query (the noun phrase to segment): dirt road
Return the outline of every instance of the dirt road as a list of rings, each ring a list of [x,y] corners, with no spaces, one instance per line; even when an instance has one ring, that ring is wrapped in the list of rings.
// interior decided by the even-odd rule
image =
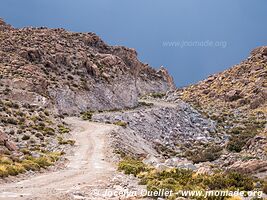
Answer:
[[[74,150],[74,154],[67,157],[69,161],[66,169],[55,172],[50,172],[32,177],[30,179],[14,183],[5,184],[0,186],[0,200],[19,199],[36,199],[40,200],[47,199],[56,199],[65,194],[77,189],[91,185],[93,185],[100,181],[105,182],[116,171],[116,167],[106,161],[107,153],[106,155],[107,134],[117,127],[110,125],[102,124],[83,121],[77,118],[69,118],[65,121],[74,127],[73,135],[73,139],[76,140],[76,146]]]

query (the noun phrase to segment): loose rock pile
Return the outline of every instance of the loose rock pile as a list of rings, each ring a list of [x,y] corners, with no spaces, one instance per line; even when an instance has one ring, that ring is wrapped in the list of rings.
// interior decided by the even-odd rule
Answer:
[[[181,101],[175,107],[169,106],[157,106],[150,108],[140,108],[134,111],[116,112],[107,112],[98,114],[94,114],[92,120],[99,122],[112,123],[123,122],[127,125],[118,132],[113,134],[117,139],[116,145],[118,150],[119,149],[125,153],[131,151],[131,154],[141,154],[138,156],[144,157],[148,154],[156,156],[162,155],[166,157],[175,156],[183,156],[187,149],[197,149],[202,147],[211,143],[213,144],[223,145],[224,143],[223,135],[216,133],[216,124],[211,120],[204,118],[195,110],[187,104]]]

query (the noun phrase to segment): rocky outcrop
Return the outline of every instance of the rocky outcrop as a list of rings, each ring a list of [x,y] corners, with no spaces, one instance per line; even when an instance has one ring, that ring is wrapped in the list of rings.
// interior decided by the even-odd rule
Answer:
[[[236,171],[241,173],[252,174],[266,172],[267,170],[267,161],[255,160],[245,161],[247,162],[238,161],[236,162],[228,168],[231,170]]]
[[[4,146],[10,151],[17,151],[18,149],[16,145],[12,142],[8,140],[8,138],[7,134],[6,134],[0,130],[0,145]]]
[[[0,95],[1,98],[9,98],[26,103],[33,103],[37,105],[52,109],[56,109],[61,114],[65,113],[72,114],[88,110],[106,110],[118,108],[133,107],[137,105],[138,96],[153,92],[164,92],[175,87],[173,81],[166,69],[161,69],[157,71],[149,66],[140,62],[137,57],[137,52],[133,49],[117,46],[109,46],[102,41],[98,36],[93,33],[73,33],[62,29],[34,28],[26,28],[18,29],[10,28],[1,20],[0,65],[1,82]],[[10,92],[3,92],[6,90]]]

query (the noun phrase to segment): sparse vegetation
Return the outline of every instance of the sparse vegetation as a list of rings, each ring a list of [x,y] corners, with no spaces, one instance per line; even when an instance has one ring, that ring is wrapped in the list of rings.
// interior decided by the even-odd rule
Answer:
[[[68,144],[72,146],[75,144],[75,141],[70,139],[66,140],[61,137],[58,137],[58,143],[61,145],[67,145]]]
[[[63,125],[58,125],[58,127],[59,133],[63,134],[71,132],[69,131],[71,130]]]
[[[118,121],[113,124],[119,126],[126,128],[127,127],[127,123],[123,121]]]
[[[149,107],[155,105],[153,103],[149,103],[144,101],[140,101],[138,102],[140,106],[145,106]]]
[[[35,158],[29,155],[26,156],[24,160],[16,160],[18,159],[13,160],[10,158],[6,156],[1,156],[0,159],[0,176],[1,178],[9,176],[15,176],[21,173],[23,173],[30,170],[35,171],[39,170],[42,168],[46,168],[50,166],[55,162],[56,162],[61,154],[62,153],[55,152],[51,152],[53,153],[42,153],[40,157],[39,158]]]
[[[162,98],[167,94],[163,93],[151,93],[151,96],[154,98]]]
[[[34,105],[17,103],[10,100],[4,100],[0,99],[0,113],[1,123],[7,128],[1,129],[5,133],[13,137],[8,137],[12,143],[12,145],[18,147],[16,143],[27,142],[28,145],[18,150],[23,156],[19,158],[11,152],[5,149],[0,156],[0,177],[13,176],[24,172],[30,170],[36,171],[42,168],[45,168],[53,164],[61,154],[57,153],[45,152],[50,147],[47,138],[56,140],[56,135],[66,133],[70,131],[64,124],[58,124],[58,117],[51,114],[48,111]],[[68,144],[73,145],[75,141],[67,140],[63,140],[58,145],[63,145]],[[13,141],[10,139],[14,137]]]
[[[146,166],[141,161],[131,158],[125,158],[124,160],[119,163],[119,167],[118,168],[119,170],[124,172],[126,174],[134,174],[132,175],[136,176],[141,172],[142,172],[146,170]]]
[[[119,163],[119,170],[123,171],[127,174],[132,174],[140,178],[140,184],[144,184],[147,185],[147,189],[150,191],[170,190],[174,192],[181,190],[199,190],[203,191],[210,190],[227,190],[234,191],[238,190],[243,191],[250,191],[254,189],[254,185],[258,180],[242,174],[235,172],[217,172],[212,175],[202,174],[197,174],[191,170],[181,169],[170,169],[159,171],[151,167],[144,165],[141,161],[133,159],[126,158]],[[227,199],[227,197],[220,197],[220,199]],[[200,197],[196,199],[204,199],[204,197]],[[213,199],[215,198],[210,197],[209,199]],[[171,197],[170,199],[175,198]]]
[[[89,111],[82,113],[82,119],[85,120],[91,120],[93,115],[93,112]]]
[[[211,145],[213,146],[211,146],[199,151],[199,149],[197,152],[191,151],[187,152],[187,157],[188,157],[195,163],[197,163],[209,161],[213,161],[219,158],[221,154],[222,148],[222,147]]]

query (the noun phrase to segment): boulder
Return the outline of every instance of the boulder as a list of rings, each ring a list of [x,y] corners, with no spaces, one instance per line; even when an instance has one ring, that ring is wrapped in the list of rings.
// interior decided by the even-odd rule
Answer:
[[[232,90],[226,93],[226,100],[229,101],[235,101],[241,98],[242,98],[241,91],[239,90]]]
[[[3,143],[4,144],[6,140],[7,142],[7,138],[8,139],[6,134],[4,132],[0,131],[0,144]]]
[[[250,104],[250,108],[252,109],[255,109],[261,106],[265,101],[265,99],[261,97],[256,97],[255,100],[254,98]]]
[[[255,160],[250,160],[245,162],[239,161],[235,162],[234,164],[229,167],[229,170],[237,171],[237,172],[250,174],[254,173],[253,174],[261,172],[266,172],[267,170],[267,161]]]
[[[1,144],[7,148],[8,150],[13,151],[17,151],[17,147],[16,147],[15,143],[14,143],[10,141],[8,141],[8,137],[7,136],[4,132],[0,131],[0,144]]]
[[[20,56],[30,61],[31,62],[40,62],[42,58],[42,56],[41,58],[42,54],[40,50],[35,48],[24,48],[23,50],[19,52]]]
[[[10,141],[6,141],[5,144],[6,148],[11,151],[17,151],[18,149],[16,145],[14,145],[16,144]]]

